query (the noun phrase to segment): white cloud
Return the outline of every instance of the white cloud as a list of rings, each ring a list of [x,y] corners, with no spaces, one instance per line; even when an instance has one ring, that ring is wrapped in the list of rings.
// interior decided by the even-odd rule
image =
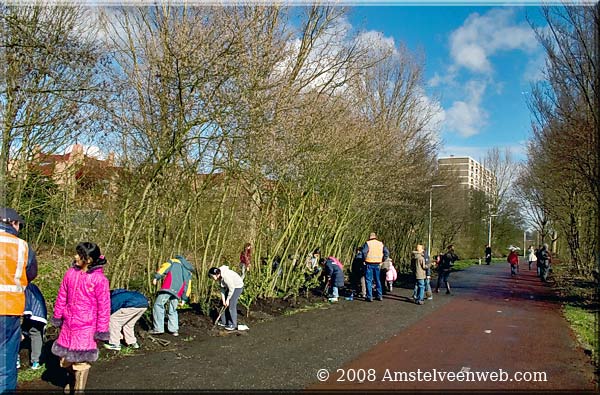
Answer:
[[[395,53],[397,52],[396,47],[395,41],[393,37],[387,37],[383,35],[383,33],[376,31],[365,31],[367,32],[362,32],[357,36],[356,40],[361,47],[369,48],[370,50],[379,51],[392,51]]]
[[[517,49],[529,52],[533,51],[538,45],[533,31],[527,23],[515,24],[513,20],[514,16],[514,10],[510,8],[494,9],[483,15],[473,13],[467,18],[463,25],[453,32],[450,37],[451,55],[455,64],[474,72],[489,73],[494,70],[488,57],[502,51],[508,51]]]
[[[482,107],[481,102],[486,89],[487,83],[484,81],[469,81],[465,87],[467,98],[465,101],[455,101],[452,105],[446,112],[446,128],[457,133],[463,137],[469,137],[478,134],[487,122],[488,114]]]

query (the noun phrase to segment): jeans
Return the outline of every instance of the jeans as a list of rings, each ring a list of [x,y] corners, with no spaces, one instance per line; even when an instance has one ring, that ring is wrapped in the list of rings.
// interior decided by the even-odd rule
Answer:
[[[429,297],[433,296],[432,295],[432,291],[430,281],[430,277],[427,277],[425,280],[425,292],[429,294]]]
[[[339,291],[338,287],[334,286],[332,288],[332,298],[337,299],[339,298]]]
[[[376,290],[375,294],[376,298],[381,299],[382,297],[382,287],[380,277],[380,268],[379,264],[370,264],[370,263],[366,265],[365,281],[366,279],[366,299],[370,300],[372,299],[372,295],[373,279],[376,283]]]
[[[448,286],[448,280],[450,272],[450,270],[442,270],[438,272],[438,276],[436,289],[439,289],[441,285],[442,281],[443,281],[447,288]]]
[[[416,292],[413,296],[414,299],[418,301],[423,301],[424,299],[425,285],[425,279],[417,279],[416,282],[415,288]]]
[[[20,316],[4,316],[0,315],[0,394],[15,391],[17,382],[17,370],[16,366],[21,338]]]
[[[512,264],[510,265],[511,269],[511,275],[516,275],[517,273],[517,265],[512,265]]]
[[[162,292],[158,294],[153,307],[153,326],[155,331],[164,332],[165,302],[169,305],[167,314],[168,316],[168,330],[171,332],[178,332],[179,327],[178,324],[178,314],[177,312],[178,298],[166,292]]]
[[[226,308],[225,313],[221,317],[221,323],[226,326],[230,326],[237,329],[237,303],[240,296],[244,288],[234,288],[233,294],[229,300],[229,304],[227,310]],[[226,290],[225,298],[227,298],[230,291]]]

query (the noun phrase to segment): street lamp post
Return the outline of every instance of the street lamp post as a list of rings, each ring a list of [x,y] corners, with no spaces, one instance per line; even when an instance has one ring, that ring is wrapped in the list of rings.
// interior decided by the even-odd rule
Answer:
[[[499,215],[493,214],[489,214],[489,222],[488,239],[488,244],[490,247],[491,249],[491,244],[492,226],[492,217],[495,217]]]
[[[432,256],[431,246],[432,232],[432,192],[433,188],[441,187],[445,187],[447,185],[443,185],[439,184],[440,185],[431,185],[429,197],[429,221],[428,242],[428,247],[427,252],[430,257]]]

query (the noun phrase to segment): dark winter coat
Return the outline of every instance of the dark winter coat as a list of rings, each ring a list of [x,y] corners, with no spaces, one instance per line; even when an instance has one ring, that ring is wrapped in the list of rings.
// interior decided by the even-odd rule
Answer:
[[[335,264],[331,259],[327,259],[325,265],[325,274],[331,278],[331,286],[340,287],[344,287],[344,275],[342,271],[339,266]]]
[[[459,260],[459,257],[452,251],[447,251],[442,257],[440,262],[439,269],[443,271],[449,271],[454,264],[455,261]]]

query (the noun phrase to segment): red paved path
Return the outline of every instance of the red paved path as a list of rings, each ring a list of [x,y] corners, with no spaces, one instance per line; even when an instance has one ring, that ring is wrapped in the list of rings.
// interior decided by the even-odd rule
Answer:
[[[555,302],[551,288],[535,277],[535,270],[527,271],[527,265],[521,264],[522,270],[516,278],[511,278],[508,265],[497,264],[489,266],[474,267],[468,270],[468,279],[461,284],[456,283],[454,296],[440,294],[433,297],[453,297],[451,302],[441,307],[390,339],[377,345],[346,365],[341,369],[374,369],[376,380],[361,383],[357,381],[338,382],[341,372],[330,372],[329,381],[312,385],[310,389],[327,390],[334,389],[357,390],[379,389],[384,390],[416,389],[431,390],[437,389],[506,390],[597,390],[592,366],[577,344],[567,323],[561,315],[559,304]],[[392,381],[395,372],[418,372],[418,368],[433,374],[435,368],[438,372],[482,371],[497,372],[501,369],[508,374],[508,382],[448,381]],[[528,382],[512,380],[514,372],[545,372],[547,381]]]

